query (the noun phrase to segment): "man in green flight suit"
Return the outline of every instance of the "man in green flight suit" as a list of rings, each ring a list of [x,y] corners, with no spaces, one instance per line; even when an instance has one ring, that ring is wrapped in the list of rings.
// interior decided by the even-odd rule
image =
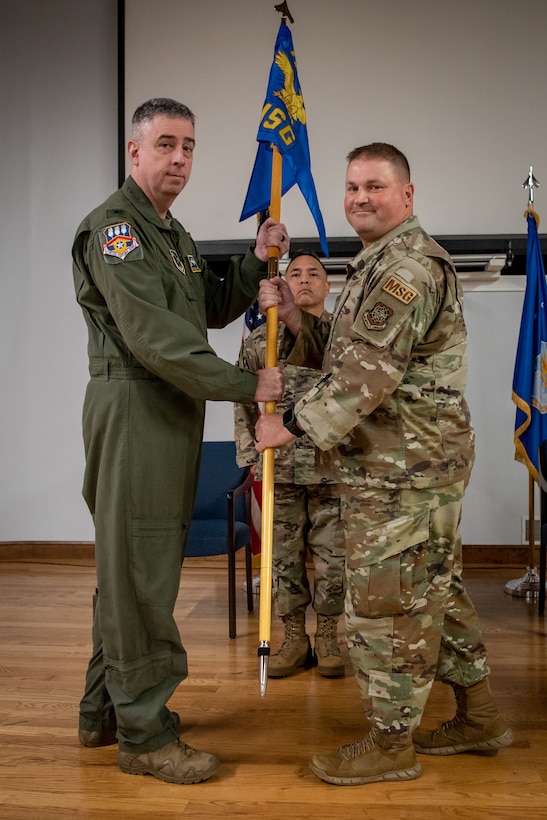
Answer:
[[[215,756],[192,748],[179,739],[180,719],[165,706],[179,683],[187,677],[187,658],[173,615],[198,474],[206,400],[246,402],[281,399],[284,380],[276,367],[253,374],[220,359],[207,342],[207,327],[223,327],[240,315],[255,299],[260,279],[267,275],[268,246],[277,246],[282,255],[290,247],[286,228],[270,219],[260,228],[255,245],[243,258],[234,257],[223,281],[210,270],[191,237],[168,210],[190,178],[195,143],[194,116],[186,105],[161,97],[144,103],[134,113],[132,136],[127,146],[133,169],[121,188],[85,218],[77,230],[72,250],[75,291],[87,325],[90,379],[84,401],[83,430],[86,460],[83,494],[94,520],[98,594],[93,624],[93,649],[80,708],[79,739],[83,746],[102,746],[119,741],[118,764],[124,773],[149,774],[167,782],[196,783],[212,777],[220,764]]]

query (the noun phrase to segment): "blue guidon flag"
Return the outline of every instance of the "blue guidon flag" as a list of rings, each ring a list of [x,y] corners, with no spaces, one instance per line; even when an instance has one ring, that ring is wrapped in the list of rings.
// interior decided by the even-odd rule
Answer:
[[[532,208],[526,212],[528,227],[526,270],[526,286],[513,380],[512,399],[517,408],[514,433],[515,459],[525,464],[534,480],[539,483],[539,448],[543,441],[547,441],[547,288],[543,261],[537,228],[540,219]]]
[[[282,196],[296,184],[300,188],[316,223],[324,255],[328,257],[328,246],[324,224],[311,171],[311,163],[308,140],[306,112],[298,76],[291,33],[287,25],[281,23],[277,37],[266,97],[261,116],[257,137],[259,145],[240,221],[267,209],[270,205],[272,170],[272,143],[276,146],[282,156]]]

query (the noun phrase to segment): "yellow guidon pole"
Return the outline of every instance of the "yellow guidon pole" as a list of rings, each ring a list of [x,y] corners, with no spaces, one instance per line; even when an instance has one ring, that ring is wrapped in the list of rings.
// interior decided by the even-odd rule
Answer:
[[[275,452],[274,448],[268,448],[263,451],[262,482],[261,554],[260,583],[259,643],[258,649],[260,694],[264,696],[266,689],[268,665],[270,650],[272,592],[272,566],[274,503],[274,466]],[[272,163],[271,197],[269,212],[271,217],[279,223],[280,220],[282,166],[282,156],[276,146],[272,145],[273,154]],[[278,309],[276,305],[267,309],[266,318],[266,348],[265,367],[273,367],[277,366],[277,349]],[[268,278],[278,277],[279,248],[270,245],[268,263]],[[265,414],[272,414],[276,413],[276,401],[265,402]]]

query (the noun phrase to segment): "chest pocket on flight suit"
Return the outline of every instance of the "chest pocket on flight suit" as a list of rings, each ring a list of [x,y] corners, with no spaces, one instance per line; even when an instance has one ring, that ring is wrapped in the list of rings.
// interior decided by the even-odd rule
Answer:
[[[183,318],[188,320],[206,336],[207,328],[205,309],[205,294],[201,271],[195,263],[193,256],[183,256],[171,246],[169,250],[169,260],[170,264],[166,262],[168,268],[164,274],[167,289],[173,301],[171,308]]]

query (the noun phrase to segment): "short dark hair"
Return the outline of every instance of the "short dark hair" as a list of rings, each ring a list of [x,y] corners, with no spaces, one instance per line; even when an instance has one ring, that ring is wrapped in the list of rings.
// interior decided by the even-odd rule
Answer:
[[[140,129],[143,124],[151,122],[156,116],[161,115],[190,121],[194,126],[195,122],[195,116],[191,110],[183,104],[173,99],[167,98],[152,98],[139,106],[134,113],[132,119],[133,134]]]
[[[324,271],[328,279],[328,274],[324,264],[319,256],[313,251],[311,249],[302,247],[297,249],[290,254],[290,259],[287,268],[291,265],[293,261],[300,257],[304,256],[308,256],[314,258],[319,264]]]
[[[380,159],[387,160],[397,172],[403,182],[410,182],[410,169],[408,161],[406,157],[401,151],[391,144],[380,142],[374,142],[353,149],[346,157],[348,163],[361,158],[370,159]]]

